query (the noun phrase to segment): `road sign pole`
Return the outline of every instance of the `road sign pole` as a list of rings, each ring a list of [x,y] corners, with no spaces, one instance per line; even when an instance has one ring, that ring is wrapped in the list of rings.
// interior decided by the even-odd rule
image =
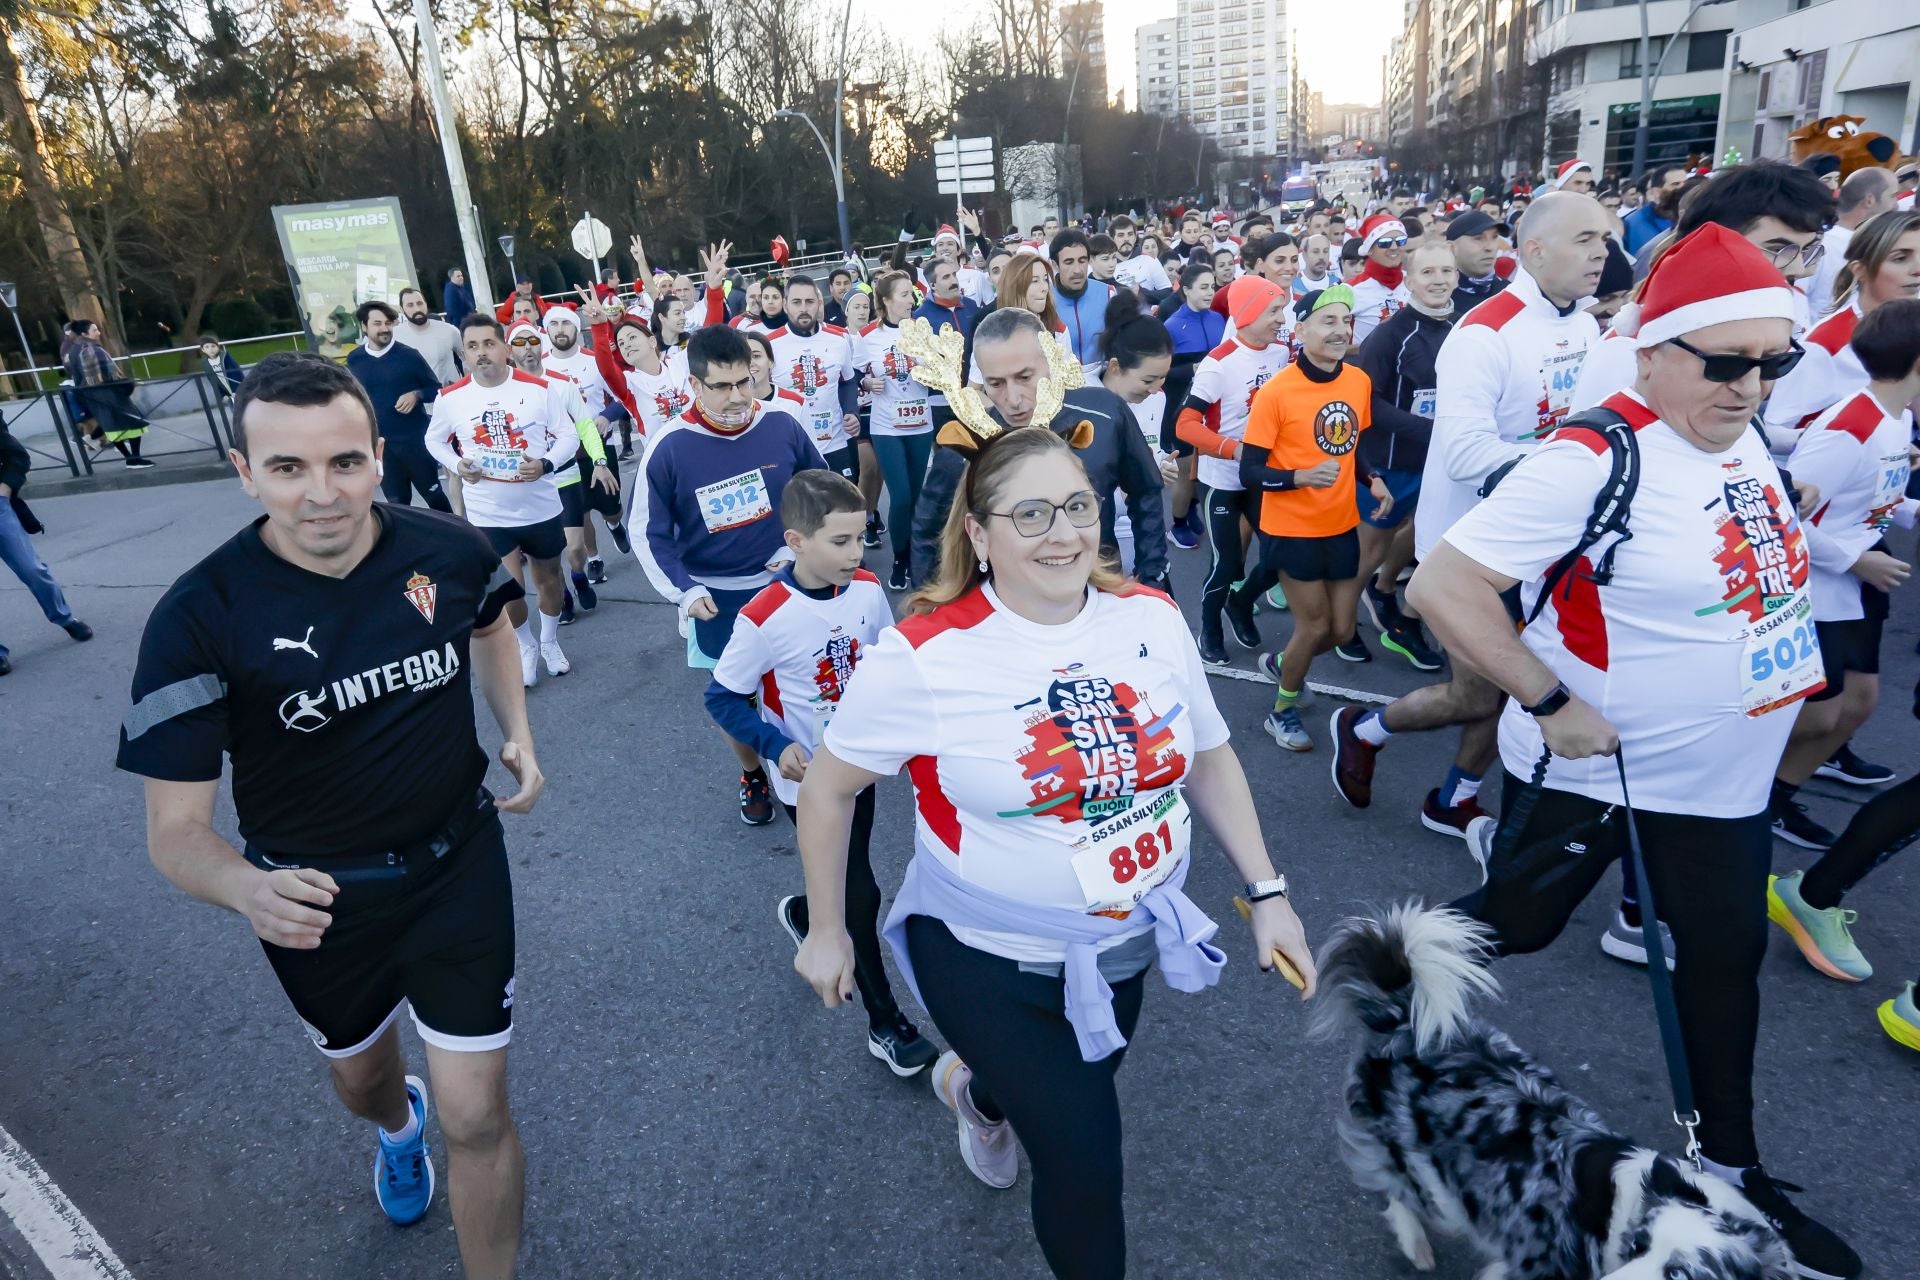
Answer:
[[[590,210],[583,210],[583,220],[589,227],[589,240],[590,246],[593,250],[592,259],[592,267],[593,273],[590,290],[597,287],[600,283],[602,273],[597,241],[591,234],[593,216]]]

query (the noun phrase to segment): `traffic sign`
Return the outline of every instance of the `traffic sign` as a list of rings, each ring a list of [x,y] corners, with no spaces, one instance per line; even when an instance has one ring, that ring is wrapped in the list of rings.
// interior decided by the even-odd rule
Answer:
[[[992,193],[997,190],[997,183],[991,179],[971,180],[959,183],[944,181],[939,182],[938,189],[941,194],[950,195]]]
[[[938,188],[942,194],[953,195],[993,193],[997,188],[993,141],[991,137],[949,138],[936,141],[933,147]]]
[[[575,225],[572,231],[571,243],[575,250],[583,257],[596,262],[607,255],[612,247],[612,235],[606,224],[588,214]]]
[[[937,140],[934,144],[933,150],[936,157],[951,157],[957,152],[964,161],[978,156],[990,158],[994,149],[991,137],[976,138],[948,139]]]

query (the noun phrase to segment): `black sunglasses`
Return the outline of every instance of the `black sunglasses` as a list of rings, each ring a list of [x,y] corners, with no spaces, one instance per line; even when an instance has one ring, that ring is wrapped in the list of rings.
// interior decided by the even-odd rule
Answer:
[[[1737,382],[1751,370],[1757,369],[1762,380],[1771,381],[1779,379],[1792,370],[1806,353],[1797,341],[1790,341],[1790,349],[1785,352],[1757,358],[1734,354],[1710,354],[1698,350],[1678,337],[1669,340],[1671,344],[1701,360],[1703,366],[1703,375],[1708,381],[1724,384]]]

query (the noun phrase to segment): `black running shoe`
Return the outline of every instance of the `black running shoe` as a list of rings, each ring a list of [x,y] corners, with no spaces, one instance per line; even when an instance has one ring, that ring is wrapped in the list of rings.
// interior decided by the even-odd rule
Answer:
[[[895,1075],[904,1078],[916,1075],[934,1063],[939,1058],[939,1051],[901,1014],[896,1013],[890,1020],[869,1029],[868,1044],[870,1053],[885,1063]]]
[[[1252,600],[1242,597],[1236,592],[1229,591],[1222,612],[1227,626],[1236,641],[1244,648],[1258,651],[1262,645],[1262,639],[1254,617],[1254,605]]]
[[[1894,770],[1882,765],[1867,761],[1856,755],[1849,744],[1844,744],[1833,756],[1815,771],[1815,776],[1832,779],[1854,786],[1879,786],[1891,782],[1897,776]]]
[[[1804,848],[1823,851],[1831,847],[1836,838],[1835,833],[1809,817],[1805,805],[1793,800],[1781,801],[1776,798],[1772,804],[1772,831],[1775,836]]]
[[[1204,665],[1222,667],[1230,665],[1231,659],[1226,649],[1223,635],[1217,632],[1203,631],[1199,639],[1199,651]]]
[[[1334,646],[1333,652],[1339,659],[1351,663],[1367,663],[1373,661],[1373,654],[1356,628],[1351,638],[1345,642]]]
[[[563,626],[573,625],[577,619],[575,600],[572,590],[564,590],[563,599],[558,625]]]
[[[597,593],[591,584],[589,575],[577,574],[572,577],[573,591],[577,599],[579,610],[583,612],[590,612],[597,608]]]
[[[1419,621],[1402,617],[1398,625],[1381,633],[1380,641],[1383,647],[1405,658],[1415,669],[1428,672],[1439,670],[1442,664],[1441,656],[1429,646]]]
[[[130,469],[147,469],[152,468],[156,465],[154,461],[143,457],[133,457],[126,460],[125,466]]]
[[[1362,602],[1375,629],[1385,634],[1399,629],[1407,622],[1394,594],[1380,591],[1373,578],[1369,578],[1364,587]]]
[[[881,545],[881,530],[877,515],[869,515],[863,535],[863,546],[869,549],[878,549]]]
[[[1784,1239],[1793,1255],[1799,1274],[1814,1280],[1852,1280],[1862,1274],[1863,1264],[1858,1254],[1829,1228],[1808,1216],[1790,1201],[1785,1192],[1803,1192],[1800,1186],[1774,1179],[1758,1165],[1744,1171],[1740,1187],[1750,1201],[1771,1223]]]
[[[776,908],[777,921],[793,942],[797,950],[803,943],[810,927],[806,895],[788,895],[781,899]]]
[[[892,567],[888,576],[887,583],[888,588],[895,591],[905,591],[910,589],[910,577],[908,567],[905,563],[896,562]]]
[[[741,820],[748,825],[755,826],[769,825],[774,819],[774,807],[769,782],[764,770],[758,770],[741,776],[739,794]]]
[[[94,638],[94,631],[89,625],[82,621],[75,619],[64,625],[64,629],[72,639],[78,642],[86,642]]]
[[[616,525],[610,526],[608,531],[618,551],[623,555],[632,554],[632,544],[627,530],[623,523]]]
[[[596,584],[604,584],[608,579],[605,567],[604,560],[598,557],[592,557],[587,561],[586,570],[586,576],[589,582]]]
[[[634,451],[631,444],[626,444],[621,449],[618,456],[622,461],[631,459],[634,455]]]

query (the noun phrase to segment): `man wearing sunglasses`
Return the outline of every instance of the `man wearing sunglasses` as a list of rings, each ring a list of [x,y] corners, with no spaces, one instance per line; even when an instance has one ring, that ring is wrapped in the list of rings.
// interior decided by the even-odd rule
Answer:
[[[1798,282],[1815,273],[1823,260],[1822,233],[1834,218],[1834,199],[1817,178],[1799,168],[1767,160],[1740,165],[1714,178],[1688,201],[1674,235],[1680,240],[1711,223],[1729,229],[1759,248],[1796,288],[1796,307],[1801,309],[1794,335],[1799,338],[1809,325],[1806,296],[1799,292]],[[1633,384],[1637,375],[1634,339],[1640,322],[1640,302],[1631,300],[1620,309],[1605,337],[1588,352],[1569,407],[1574,413],[1585,410]]]
[[[1594,428],[1564,428],[1537,447],[1423,559],[1408,594],[1457,658],[1490,675],[1507,696],[1499,731],[1507,811],[1481,889],[1453,905],[1493,927],[1497,955],[1537,951],[1550,943],[1624,848],[1626,796],[1663,921],[1672,929],[1675,1002],[1697,1104],[1704,1167],[1738,1186],[1784,1236],[1804,1277],[1857,1277],[1862,1261],[1834,1232],[1803,1213],[1758,1162],[1753,1084],[1771,850],[1768,788],[1802,700],[1826,682],[1812,620],[1808,546],[1780,473],[1752,422],[1768,383],[1794,360],[1795,293],[1769,256],[1733,230],[1712,224],[1683,239],[1654,266],[1641,301],[1634,385],[1603,402],[1632,427],[1640,474],[1624,532],[1588,547],[1588,564],[1613,554],[1611,577],[1570,574],[1537,619],[1517,634],[1500,594],[1518,586],[1530,612],[1545,571],[1579,543],[1599,495],[1611,484],[1611,447]]]
[[[1362,226],[1359,249],[1363,264],[1357,273],[1343,278],[1354,293],[1353,340],[1357,346],[1376,327],[1405,305],[1408,297],[1404,284],[1404,256],[1409,237],[1406,226],[1392,214],[1382,213],[1369,218]]]
[[[1507,288],[1460,317],[1436,356],[1433,423],[1414,520],[1416,554],[1423,562],[1453,523],[1474,508],[1491,478],[1523,457],[1562,420],[1584,356],[1598,337],[1598,324],[1586,310],[1606,260],[1607,214],[1590,196],[1552,191],[1535,204],[1520,227],[1519,264]],[[1456,662],[1448,682],[1418,689],[1376,712],[1343,716],[1334,722],[1335,783],[1343,798],[1358,808],[1370,803],[1374,756],[1393,734],[1462,725],[1461,745],[1440,786],[1427,794],[1419,816],[1424,827],[1465,840],[1474,821],[1486,815],[1476,800],[1482,779],[1497,755],[1496,720],[1501,699],[1497,687],[1472,667]]]

